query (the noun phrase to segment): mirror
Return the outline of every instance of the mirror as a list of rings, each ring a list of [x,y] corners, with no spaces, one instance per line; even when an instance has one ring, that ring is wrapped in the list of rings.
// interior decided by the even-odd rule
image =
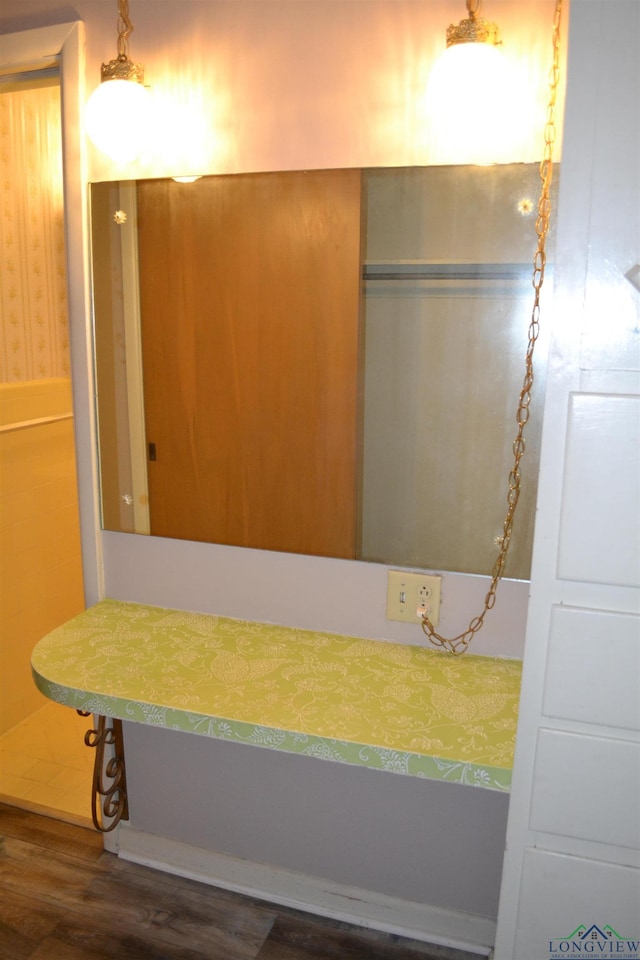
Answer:
[[[537,164],[329,170],[209,176],[185,184],[170,179],[93,184],[91,194],[95,334],[103,520],[106,529],[433,569],[485,574],[491,571],[501,533],[533,295],[531,283],[539,177]],[[523,484],[506,576],[529,577],[545,367],[544,343],[536,347],[536,379],[522,472]]]

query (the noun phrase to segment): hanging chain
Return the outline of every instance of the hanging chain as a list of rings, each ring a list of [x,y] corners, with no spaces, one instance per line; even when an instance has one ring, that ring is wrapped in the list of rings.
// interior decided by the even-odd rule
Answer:
[[[517,433],[512,445],[513,461],[508,480],[507,508],[498,556],[493,566],[491,584],[485,597],[483,611],[472,620],[464,632],[450,639],[438,634],[426,614],[422,619],[422,628],[431,643],[455,655],[460,655],[465,652],[474,636],[482,627],[487,613],[495,606],[497,587],[503,575],[512,534],[513,522],[521,491],[520,464],[525,451],[524,431],[530,415],[531,394],[534,380],[533,359],[535,345],[539,335],[540,323],[540,296],[545,277],[546,255],[546,241],[549,228],[551,209],[550,191],[553,171],[553,151],[556,135],[556,106],[559,75],[560,27],[563,0],[556,0],[553,27],[553,58],[549,76],[549,94],[544,135],[544,152],[540,167],[541,188],[538,202],[536,223],[537,247],[533,261],[533,275],[534,301],[528,331],[528,342],[525,359],[525,372],[517,409]]]
[[[118,0],[118,34],[117,45],[118,57],[121,59],[128,59],[128,39],[134,28],[129,16],[129,4],[128,0]]]
[[[129,60],[128,39],[134,28],[129,13],[129,0],[118,0],[118,17],[117,58],[101,65],[101,80],[105,81],[114,79],[134,81],[144,86],[144,65]]]

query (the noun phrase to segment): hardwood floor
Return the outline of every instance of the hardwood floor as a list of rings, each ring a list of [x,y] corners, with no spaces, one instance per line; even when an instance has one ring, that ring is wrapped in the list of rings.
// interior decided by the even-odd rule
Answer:
[[[104,851],[100,836],[92,831],[0,803],[0,960],[185,960],[478,960],[477,955],[430,945],[311,916],[130,863]]]

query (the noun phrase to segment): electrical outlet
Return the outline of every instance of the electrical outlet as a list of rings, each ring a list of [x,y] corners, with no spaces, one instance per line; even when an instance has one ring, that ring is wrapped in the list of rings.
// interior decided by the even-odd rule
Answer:
[[[441,577],[439,576],[401,571],[388,571],[387,605],[387,619],[412,623],[421,623],[425,612],[434,626],[438,626],[441,594]]]

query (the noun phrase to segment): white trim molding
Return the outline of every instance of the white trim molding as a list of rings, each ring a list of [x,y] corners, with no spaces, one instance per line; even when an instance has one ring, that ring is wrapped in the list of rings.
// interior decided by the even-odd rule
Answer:
[[[122,859],[272,903],[361,926],[451,948],[465,950],[486,957],[491,951],[495,936],[496,923],[491,919],[394,898],[378,893],[207,850],[178,841],[145,833],[123,822],[117,829],[117,852]]]

